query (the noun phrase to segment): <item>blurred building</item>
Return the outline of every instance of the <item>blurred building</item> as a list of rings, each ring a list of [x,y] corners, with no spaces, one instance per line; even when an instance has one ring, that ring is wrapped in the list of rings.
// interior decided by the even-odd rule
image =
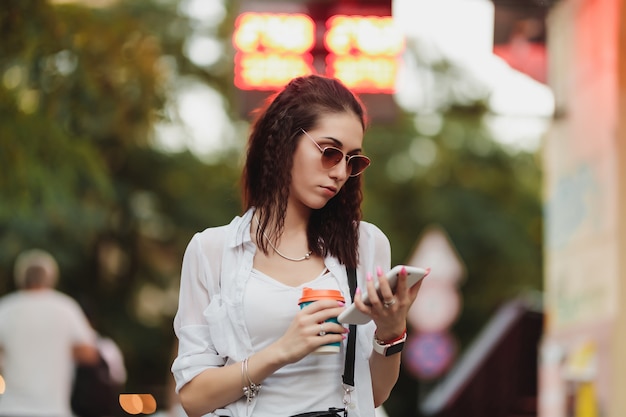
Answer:
[[[621,357],[626,350],[626,256],[626,64],[626,2],[622,0],[560,0],[552,6],[547,16],[548,83],[555,95],[556,113],[542,150],[544,164],[545,236],[545,331],[541,346],[539,416],[544,417],[587,416],[626,417],[626,361]]]
[[[421,402],[420,407],[423,415],[441,417],[537,417],[537,353],[543,326],[543,314],[535,296],[528,294],[503,304],[456,363],[454,367]]]

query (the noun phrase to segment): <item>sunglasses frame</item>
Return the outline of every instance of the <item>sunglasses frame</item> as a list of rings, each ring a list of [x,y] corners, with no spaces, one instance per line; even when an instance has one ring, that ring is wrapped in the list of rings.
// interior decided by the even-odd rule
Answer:
[[[324,165],[323,156],[327,149],[334,150],[340,153],[342,157],[338,162],[331,166],[325,169],[329,170],[337,166],[342,160],[346,160],[346,170],[350,172],[352,171],[350,163],[353,158],[367,160],[367,164],[362,170],[355,174],[350,173],[348,177],[354,177],[358,176],[364,172],[371,163],[371,159],[366,156],[361,154],[351,155],[345,153],[340,149],[336,147],[332,146],[327,146],[323,147],[319,145],[315,139],[308,134],[305,130],[301,128],[301,131],[314,143],[321,153],[322,159],[322,165]]]

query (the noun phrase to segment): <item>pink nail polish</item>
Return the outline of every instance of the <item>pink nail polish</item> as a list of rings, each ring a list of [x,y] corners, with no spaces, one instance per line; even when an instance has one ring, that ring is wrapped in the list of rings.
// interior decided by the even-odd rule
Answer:
[[[346,303],[342,301],[338,301],[338,305],[340,306],[344,306],[345,304]]]
[[[401,269],[401,274],[405,275],[406,273],[406,268],[403,266]]]
[[[372,277],[371,273],[368,272],[366,276],[367,281],[372,281]]]
[[[355,292],[355,295],[358,294],[362,293],[361,292],[361,290],[358,286]]]
[[[382,270],[380,266],[377,266],[376,268],[377,274],[378,276],[382,276],[383,274]]]

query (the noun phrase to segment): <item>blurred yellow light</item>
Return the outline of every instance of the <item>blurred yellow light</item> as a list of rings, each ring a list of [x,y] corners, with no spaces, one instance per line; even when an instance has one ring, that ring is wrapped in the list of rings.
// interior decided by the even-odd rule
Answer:
[[[343,56],[329,55],[327,58],[327,75],[340,79],[350,88],[357,92],[374,93],[391,93],[395,91],[395,84],[399,63],[397,58],[381,56],[373,56],[361,55],[357,56],[347,55]]]
[[[300,54],[311,50],[315,42],[315,25],[312,19],[304,14],[289,14],[257,13],[248,12],[238,16],[232,40],[236,49],[246,53],[267,51],[280,52],[286,52]]]
[[[128,413],[133,415],[141,413],[143,406],[143,402],[140,397],[136,394],[119,394],[119,401],[120,405],[124,411]]]
[[[4,394],[4,393],[6,389],[6,384],[4,379],[1,374],[0,377],[0,395]]]
[[[155,398],[150,394],[138,394],[140,398],[142,401],[143,408],[142,409],[142,413],[145,414],[150,414],[155,413],[157,408],[157,404]]]
[[[266,90],[271,90],[282,87],[292,78],[298,76],[307,75],[313,73],[312,56],[309,54],[302,55],[290,54],[249,53],[245,54],[238,53],[235,58],[235,85],[239,88],[245,90],[253,89]]]
[[[119,401],[120,405],[124,411],[130,414],[152,414],[156,412],[157,406],[154,396],[150,394],[119,394]]]
[[[327,28],[324,38],[324,44],[328,51],[338,55],[357,54],[361,53],[369,55],[397,56],[404,50],[405,44],[404,37],[394,24],[391,17],[373,16],[355,16],[335,15],[328,19],[326,24]]]

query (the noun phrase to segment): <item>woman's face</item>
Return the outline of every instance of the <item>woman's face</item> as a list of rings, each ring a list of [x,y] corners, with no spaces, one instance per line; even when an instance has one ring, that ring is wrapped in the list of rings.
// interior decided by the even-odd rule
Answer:
[[[302,205],[312,209],[319,209],[325,206],[329,200],[337,194],[349,177],[345,158],[335,166],[329,169],[324,168],[322,164],[321,152],[316,143],[322,148],[333,147],[340,149],[345,155],[360,154],[362,146],[364,132],[359,117],[349,112],[326,114],[321,116],[313,129],[307,131],[309,137],[302,132],[294,154],[294,162],[291,174],[291,179],[289,204]]]

